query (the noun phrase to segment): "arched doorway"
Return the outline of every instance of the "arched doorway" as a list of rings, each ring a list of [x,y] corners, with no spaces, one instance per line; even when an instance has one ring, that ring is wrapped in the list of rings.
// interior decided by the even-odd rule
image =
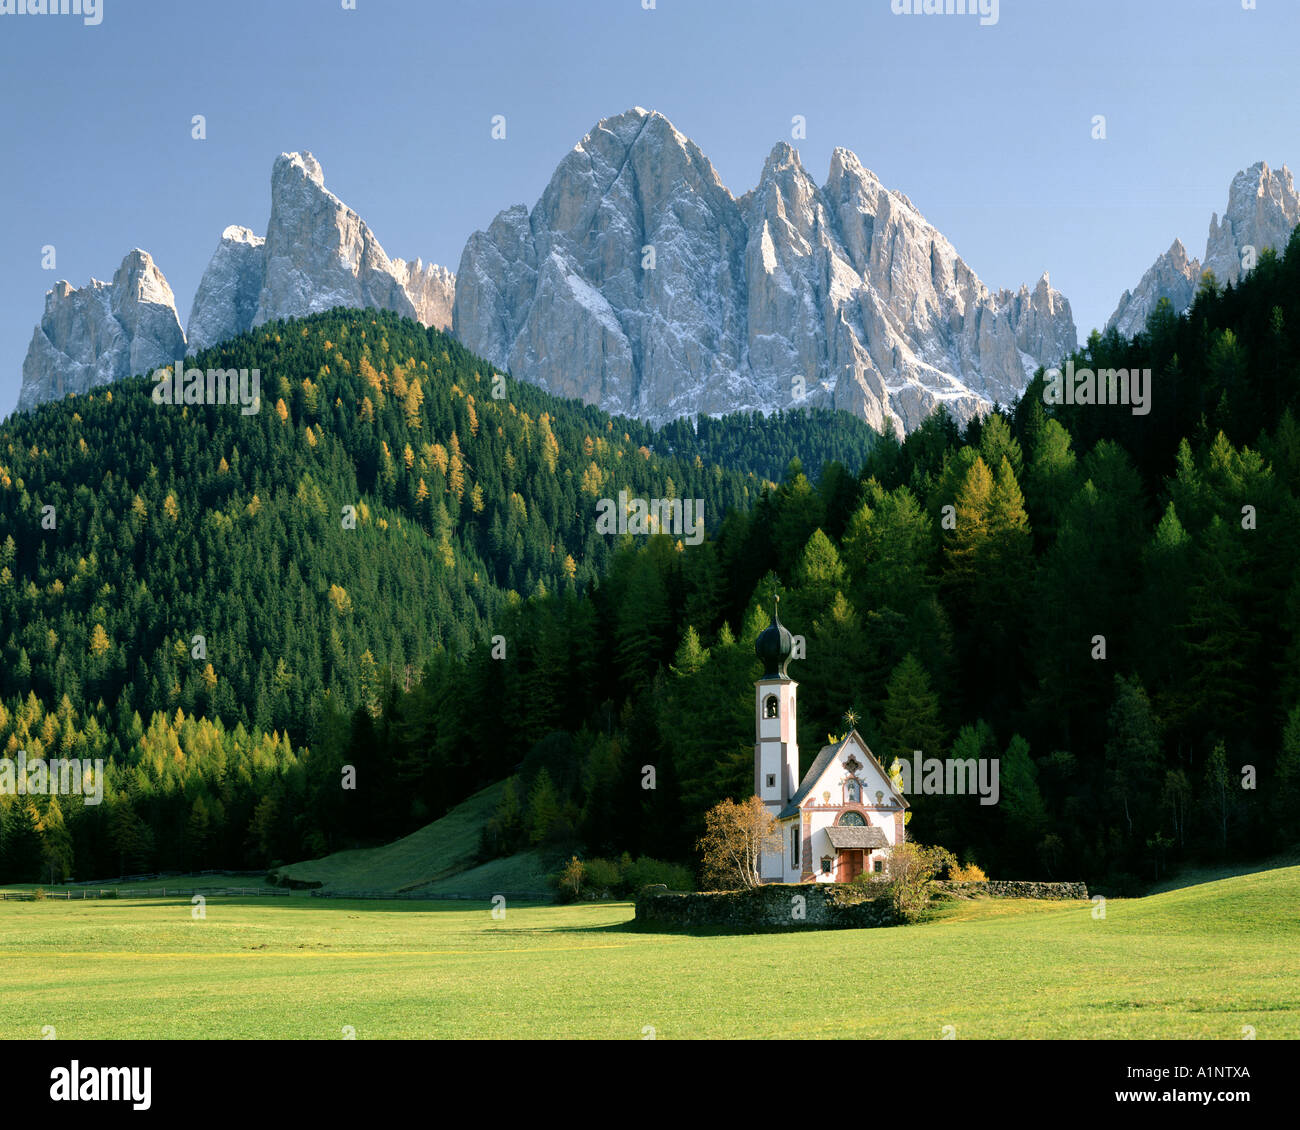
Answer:
[[[860,848],[843,848],[838,851],[837,882],[850,882],[863,872],[865,865],[865,851]],[[837,822],[839,827],[866,827],[867,821],[860,812],[850,811],[842,814]]]

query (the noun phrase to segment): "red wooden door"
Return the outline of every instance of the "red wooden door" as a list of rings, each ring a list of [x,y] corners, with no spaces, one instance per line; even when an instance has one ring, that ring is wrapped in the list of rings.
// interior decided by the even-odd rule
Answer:
[[[841,854],[841,882],[850,882],[863,871],[863,853],[861,849],[846,849]]]

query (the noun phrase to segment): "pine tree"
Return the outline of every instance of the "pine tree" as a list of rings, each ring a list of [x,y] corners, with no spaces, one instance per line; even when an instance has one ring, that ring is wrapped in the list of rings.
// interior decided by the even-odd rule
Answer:
[[[1076,456],[1071,449],[1071,436],[1056,419],[1045,420],[1025,476],[1026,505],[1041,547],[1047,547],[1053,543],[1068,504],[1079,486]]]
[[[24,882],[40,881],[44,854],[44,846],[40,829],[40,816],[34,804],[30,800],[25,803],[11,805],[0,809],[0,816],[3,820],[3,859],[4,871],[13,881]]]
[[[1245,553],[1239,534],[1216,516],[1210,523],[1196,555],[1188,598],[1186,633],[1189,662],[1187,683],[1195,717],[1203,728],[1223,728],[1235,725],[1249,726],[1259,710],[1256,704],[1259,634],[1251,625],[1248,612],[1254,580],[1245,566]]]
[[[1038,784],[1038,771],[1030,755],[1028,743],[1019,735],[1014,735],[1001,759],[999,774],[1000,801],[999,810],[1004,821],[1009,847],[1005,854],[1009,860],[1030,858],[1032,849],[1041,839],[1048,826],[1048,816]]]
[[[1276,787],[1273,794],[1271,809],[1275,830],[1275,842],[1281,847],[1288,847],[1300,841],[1300,705],[1290,712],[1283,731],[1281,746],[1276,765]]]
[[[1160,742],[1159,726],[1144,688],[1136,677],[1115,676],[1115,700],[1108,717],[1108,738],[1105,749],[1106,770],[1109,789],[1123,817],[1126,834],[1140,843],[1148,826],[1145,816],[1153,810],[1157,789]]]
[[[537,847],[549,842],[555,837],[561,814],[561,806],[549,773],[544,767],[538,772],[528,796],[527,808],[528,836],[530,845]]]
[[[947,537],[944,549],[947,566],[945,581],[957,605],[973,616],[981,582],[988,569],[992,533],[990,525],[994,483],[986,464],[978,456],[966,474],[956,498],[952,530]]]
[[[792,595],[787,615],[791,623],[808,625],[829,608],[837,593],[846,587],[846,574],[835,546],[820,528],[812,534],[799,557],[794,570]]]
[[[1202,789],[1202,804],[1214,836],[1223,851],[1227,851],[1230,816],[1232,809],[1225,746],[1221,740],[1214,748],[1207,760]]]
[[[902,661],[889,679],[881,708],[882,724],[888,757],[910,757],[917,749],[926,757],[940,757],[946,740],[938,698],[932,689],[929,676],[915,656],[909,654]]]

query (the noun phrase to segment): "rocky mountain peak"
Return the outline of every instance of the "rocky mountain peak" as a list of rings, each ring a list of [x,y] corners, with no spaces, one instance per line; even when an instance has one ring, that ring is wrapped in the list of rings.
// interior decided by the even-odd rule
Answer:
[[[281,153],[272,164],[271,213],[265,238],[238,224],[225,228],[197,289],[190,311],[188,345],[176,318],[174,294],[148,254],[136,248],[128,254],[109,285],[94,280],[80,291],[62,280],[48,293],[44,318],[36,330],[25,361],[20,410],[52,398],[144,372],[222,342],[268,320],[300,316],[337,307],[389,309],[443,330],[451,326],[456,277],[444,268],[417,260],[389,259],[373,232],[351,208],[325,189],[322,166],[310,152]]]
[[[1117,329],[1122,336],[1131,337],[1144,330],[1148,319],[1162,298],[1168,298],[1175,311],[1180,313],[1192,303],[1202,272],[1200,260],[1190,259],[1181,240],[1176,238],[1169,249],[1160,256],[1144,275],[1135,289],[1124,293],[1116,310],[1106,324],[1106,330]]]
[[[175,307],[174,295],[164,276],[148,253],[136,247],[127,253],[114,276],[112,284],[115,294],[115,300],[121,309],[148,303]]]
[[[192,354],[220,343],[250,328],[257,310],[264,277],[264,240],[246,227],[233,225],[226,228],[200,282],[193,301],[187,326],[188,352]]]
[[[837,191],[843,186],[862,187],[869,185],[879,186],[879,181],[871,171],[865,168],[860,160],[854,152],[842,147],[836,147],[832,153],[827,180],[825,187],[827,192],[839,195]]]
[[[265,272],[253,326],[275,319],[320,312],[336,306],[389,309],[414,319],[416,311],[385,252],[363,219],[325,188],[320,166],[309,153],[282,154],[274,164],[272,179],[272,206],[264,248]]]
[[[222,241],[239,244],[245,244],[259,248],[265,242],[263,238],[256,235],[249,228],[238,225],[231,225],[223,230],[221,237]]]
[[[798,150],[785,141],[779,141],[774,145],[765,162],[760,177],[760,183],[770,175],[776,172],[788,169],[802,169],[800,158]]]
[[[83,394],[95,387],[130,376],[144,374],[182,357],[185,346],[170,285],[147,252],[135,248],[125,256],[109,284],[93,279],[83,288],[75,288],[62,279],[47,293],[43,318],[34,331],[24,363],[18,407],[21,411],[70,393]]]
[[[273,186],[277,179],[299,175],[319,188],[324,188],[324,176],[322,167],[309,151],[284,153],[278,156],[273,167]]]
[[[457,275],[454,326],[463,344],[517,375],[556,392],[657,421],[683,414],[833,404],[858,412],[879,427],[911,428],[941,401],[962,419],[1016,393],[1039,361],[1053,363],[1076,342],[1069,306],[1045,281],[1018,304],[996,300],[904,195],[887,192],[848,150],[836,150],[826,186],[819,189],[787,142],[772,147],[757,187],[738,199],[725,187],[705,155],[663,116],[637,109],[602,121],[562,160],[533,210],[511,208],[469,239]]]
[[[216,344],[269,320],[304,315],[338,306],[387,309],[457,333],[465,345],[524,380],[628,414],[661,422],[679,415],[828,404],[858,412],[878,427],[910,430],[940,403],[962,420],[1018,393],[1038,363],[1054,363],[1076,343],[1070,308],[1044,275],[1034,287],[992,294],[906,196],[886,188],[847,148],[833,151],[827,181],[819,187],[787,141],[772,146],[755,189],[736,198],[698,147],[659,112],[636,107],[598,122],[562,159],[535,205],[509,207],[467,242],[457,274],[420,260],[391,259],[363,219],[326,188],[322,167],[308,151],[281,154],[272,165],[270,218],[264,238],[238,224],[224,230],[196,294],[189,322],[191,352]],[[171,291],[143,259],[130,258],[113,289],[118,333],[131,333],[142,309],[167,309]],[[67,348],[56,318],[34,346],[34,373],[46,373],[47,353]],[[74,303],[75,291],[56,288],[55,305]],[[38,374],[32,398],[51,384]]]
[[[1243,272],[1243,260],[1247,248],[1254,248],[1255,258],[1267,246],[1281,252],[1300,220],[1300,198],[1297,194],[1292,175],[1285,165],[1276,173],[1262,160],[1246,169],[1237,173],[1230,186],[1227,207],[1221,220],[1217,214],[1212,217],[1208,235],[1204,269],[1213,272],[1220,285],[1237,282]]]
[[[310,152],[281,153],[273,164],[271,180],[271,214],[265,239],[257,236],[247,227],[233,225],[225,230],[197,290],[189,321],[190,353],[211,346],[270,320],[306,315],[338,306],[389,309],[443,329],[450,325],[454,276],[442,267],[390,258],[362,218],[326,188],[322,166]]]
[[[1181,314],[1191,307],[1203,272],[1211,271],[1220,285],[1235,284],[1243,275],[1243,263],[1248,261],[1246,248],[1252,248],[1255,259],[1267,246],[1281,252],[1300,221],[1300,202],[1291,173],[1284,164],[1276,173],[1262,160],[1235,174],[1229,187],[1228,203],[1221,220],[1217,212],[1211,217],[1204,262],[1189,257],[1183,242],[1176,238],[1168,250],[1160,255],[1132,291],[1125,291],[1106,326],[1130,337],[1142,331],[1161,298],[1168,298],[1176,314]]]

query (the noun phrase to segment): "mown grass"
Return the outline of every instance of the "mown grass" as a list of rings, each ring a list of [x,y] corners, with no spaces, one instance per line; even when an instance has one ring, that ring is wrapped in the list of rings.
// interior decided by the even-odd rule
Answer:
[[[1230,878],[1138,900],[1108,900],[1105,919],[1093,918],[1093,904],[989,900],[945,903],[930,922],[913,927],[739,936],[644,932],[630,927],[632,907],[624,902],[572,906],[508,905],[504,920],[493,920],[489,904],[320,900],[209,900],[203,921],[192,920],[189,901],[0,902],[0,1038],[38,1038],[47,1024],[62,1038],[341,1038],[349,1025],[358,1038],[644,1038],[769,1037],[939,1038],[949,1024],[960,1038],[1241,1038],[1246,1025],[1261,1038],[1300,1038],[1300,866]]]
[[[494,860],[456,873],[445,878],[414,889],[425,893],[446,894],[485,894],[495,891],[505,891],[549,894],[548,874],[558,868],[555,862],[548,862],[541,854],[534,852],[522,852],[514,855]]]

